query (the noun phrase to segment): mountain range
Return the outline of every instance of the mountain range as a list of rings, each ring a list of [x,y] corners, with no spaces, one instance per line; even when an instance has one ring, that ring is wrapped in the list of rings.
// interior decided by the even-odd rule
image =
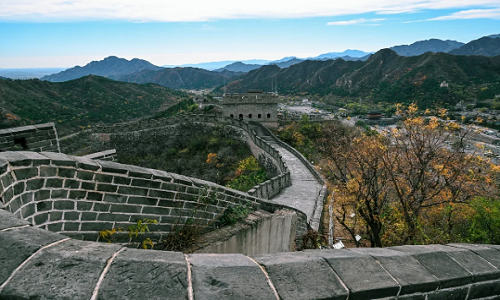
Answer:
[[[410,45],[404,45],[391,47],[390,49],[394,51],[398,54],[402,56],[413,56],[420,55],[426,52],[444,52],[446,53],[461,47],[466,44],[460,42],[448,40],[431,39],[429,40],[419,41],[414,43]]]
[[[394,50],[384,49],[370,56],[367,61],[345,61],[341,59],[321,61],[307,61],[282,69],[276,66],[264,66],[250,72],[227,84],[224,88],[227,92],[244,92],[249,89],[261,89],[265,91],[271,91],[271,83],[278,82],[278,93],[283,94],[300,94],[333,95],[337,97],[344,97],[372,99],[387,102],[416,102],[424,106],[429,106],[438,99],[444,103],[453,104],[470,98],[483,99],[500,93],[500,56],[493,57],[479,56],[466,56],[427,52],[421,55],[407,57],[398,55]],[[445,81],[449,83],[450,88],[441,88],[441,83]],[[220,92],[223,88],[218,88],[213,92]]]
[[[75,79],[89,75],[98,75],[98,76],[115,78],[125,74],[128,74],[146,69],[147,70],[161,70],[162,68],[154,65],[145,60],[135,58],[129,61],[123,58],[119,58],[115,56],[110,56],[101,61],[93,61],[83,67],[77,66],[58,73],[42,77],[41,80],[45,80],[53,82],[60,82]]]
[[[101,61],[94,61],[82,67],[77,66],[56,74],[42,77],[42,80],[58,82],[70,80],[91,74],[107,77],[116,80],[138,83],[155,83],[167,87],[177,89],[198,89],[211,88],[227,84],[227,83],[243,76],[243,74],[273,65],[284,69],[310,61],[329,61],[339,58],[344,61],[367,61],[372,54],[357,50],[347,50],[343,52],[330,52],[306,59],[294,57],[285,57],[276,61],[250,60],[257,63],[234,62],[212,71],[199,68],[187,67],[165,68],[156,66],[144,60],[138,59],[127,60],[113,56],[108,57]],[[470,42],[466,44],[454,41],[433,39],[416,42],[410,45],[395,46],[390,48],[403,57],[417,56],[427,52],[449,52],[455,55],[473,55],[494,56],[500,54],[500,39],[495,37],[500,35],[490,35]]]

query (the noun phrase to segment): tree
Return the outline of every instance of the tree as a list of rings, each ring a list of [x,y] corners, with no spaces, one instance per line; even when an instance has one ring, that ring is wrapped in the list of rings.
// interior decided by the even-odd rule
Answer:
[[[417,113],[418,109],[414,104],[405,109],[399,105],[397,112],[403,120],[397,128],[385,134],[367,134],[355,129],[338,131],[340,125],[333,125],[323,130],[325,134],[320,141],[320,149],[323,153],[326,173],[333,185],[336,203],[335,218],[353,237],[358,233],[365,233],[369,237],[372,246],[380,247],[386,244],[409,244],[424,243],[429,239],[427,226],[433,223],[431,218],[437,209],[442,214],[448,214],[446,230],[451,231],[453,227],[452,215],[458,211],[452,204],[467,203],[480,194],[486,196],[496,193],[494,177],[499,168],[478,156],[464,151],[465,139],[470,131],[445,118],[447,112],[441,109],[438,113],[440,117],[425,118]],[[459,146],[454,149],[448,145],[447,141],[458,136]]]

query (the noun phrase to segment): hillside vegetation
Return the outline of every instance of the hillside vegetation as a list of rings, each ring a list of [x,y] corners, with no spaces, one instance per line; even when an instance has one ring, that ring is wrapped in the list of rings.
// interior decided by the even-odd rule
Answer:
[[[442,53],[428,53],[418,56],[404,57],[389,49],[383,49],[371,56],[366,62],[358,61],[345,61],[340,59],[324,61],[306,61],[282,70],[276,66],[265,66],[259,69],[251,71],[239,79],[229,83],[226,87],[228,92],[244,92],[250,89],[270,90],[272,82],[278,82],[278,92],[282,94],[303,95],[332,95],[338,98],[361,98],[374,102],[405,103],[417,102],[421,108],[436,105],[438,100],[442,106],[455,104],[462,100],[470,100],[481,98],[485,90],[489,90],[489,94],[499,94],[500,70],[500,56],[493,57],[479,56],[461,56]],[[450,85],[447,89],[439,87],[444,80]],[[220,92],[223,88],[219,88],[213,92]]]
[[[37,80],[0,80],[0,128],[48,122],[55,122],[58,129],[63,134],[73,130],[94,125],[98,123],[113,124],[151,116],[183,99],[188,99],[188,95],[182,92],[172,90],[153,84],[142,85],[115,81],[101,77],[91,75],[78,79],[60,83],[54,83]]]

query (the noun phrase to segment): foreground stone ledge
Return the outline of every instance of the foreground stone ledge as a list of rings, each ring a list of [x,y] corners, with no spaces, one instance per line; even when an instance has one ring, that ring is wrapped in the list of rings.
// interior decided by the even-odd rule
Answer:
[[[150,251],[133,249],[126,249],[117,256],[113,261],[108,272],[105,276],[100,289],[98,299],[101,300],[112,300],[116,299],[129,300],[147,299],[152,300],[177,299],[188,299],[188,285],[187,266],[185,258],[183,254],[178,252],[154,251]]]
[[[75,240],[70,240],[45,249],[41,251],[35,256],[21,269],[16,273],[12,279],[4,288],[0,293],[0,299],[16,299],[15,295],[23,295],[25,299],[61,299],[86,300],[91,299],[95,287],[108,259],[121,248],[117,245],[86,242]]]
[[[197,300],[204,299],[210,300],[217,299],[277,299],[267,282],[264,274],[258,265],[248,258],[241,254],[227,254],[223,255],[211,254],[194,254],[189,256],[189,261],[192,266],[192,280],[194,295]]]

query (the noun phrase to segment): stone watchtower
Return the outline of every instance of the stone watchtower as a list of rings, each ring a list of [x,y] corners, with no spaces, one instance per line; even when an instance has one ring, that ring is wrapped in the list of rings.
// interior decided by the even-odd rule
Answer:
[[[227,93],[223,95],[222,106],[223,116],[248,121],[258,122],[267,127],[274,128],[278,127],[277,109],[278,99],[278,95],[275,93],[265,93],[259,90],[250,90],[246,93]]]

